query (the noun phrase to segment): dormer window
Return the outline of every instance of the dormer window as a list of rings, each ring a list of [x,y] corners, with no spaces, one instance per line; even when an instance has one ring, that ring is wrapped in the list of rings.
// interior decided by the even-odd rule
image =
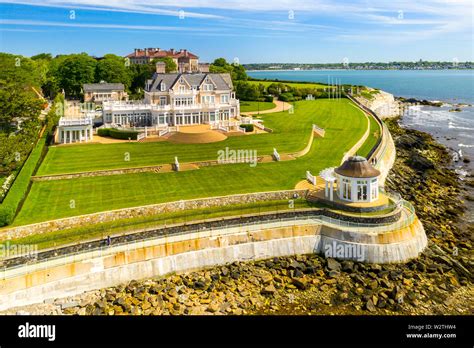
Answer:
[[[166,85],[163,81],[160,85],[160,91],[165,91],[166,89]]]
[[[213,85],[211,84],[207,84],[209,83],[203,85],[203,90],[206,91],[212,91],[213,89]]]
[[[179,93],[185,93],[186,89],[186,87],[182,85],[180,86],[179,87]]]

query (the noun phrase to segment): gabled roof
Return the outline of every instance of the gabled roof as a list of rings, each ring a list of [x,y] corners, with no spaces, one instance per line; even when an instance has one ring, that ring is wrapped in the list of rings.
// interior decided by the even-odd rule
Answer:
[[[205,78],[209,76],[212,80],[218,90],[232,90],[233,86],[231,81],[230,74],[226,73],[222,74],[214,73],[169,73],[161,74],[155,73],[149,86],[149,91],[160,91],[160,84],[165,82],[165,90],[167,91],[172,88],[181,77],[191,86],[199,90],[201,85]]]

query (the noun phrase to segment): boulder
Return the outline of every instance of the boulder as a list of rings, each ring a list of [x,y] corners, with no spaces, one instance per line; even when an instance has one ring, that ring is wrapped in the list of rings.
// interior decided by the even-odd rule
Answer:
[[[272,295],[277,291],[273,285],[271,284],[265,287],[261,290],[261,294],[266,295]]]
[[[327,266],[329,270],[341,271],[341,264],[339,262],[332,258],[328,258],[327,261]]]

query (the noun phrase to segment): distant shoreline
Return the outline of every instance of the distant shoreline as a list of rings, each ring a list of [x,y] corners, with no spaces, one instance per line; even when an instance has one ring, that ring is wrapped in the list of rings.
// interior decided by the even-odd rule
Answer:
[[[474,68],[450,69],[358,69],[328,68],[320,68],[316,69],[301,69],[297,70],[291,69],[260,69],[256,70],[246,69],[247,72],[272,72],[270,71],[279,72],[297,72],[320,71],[473,71]],[[241,64],[244,66],[245,68],[245,64]]]

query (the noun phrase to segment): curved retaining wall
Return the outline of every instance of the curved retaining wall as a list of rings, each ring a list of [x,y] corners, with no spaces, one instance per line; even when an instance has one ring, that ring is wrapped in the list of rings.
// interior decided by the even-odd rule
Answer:
[[[385,232],[360,232],[344,230],[322,222],[317,219],[305,219],[248,225],[170,236],[108,248],[104,250],[81,253],[39,263],[6,270],[0,282],[0,310],[18,306],[41,302],[47,299],[71,296],[90,290],[113,286],[135,279],[147,278],[165,275],[170,273],[202,268],[237,261],[247,261],[282,256],[319,252],[342,259],[351,259],[364,262],[377,263],[403,262],[416,257],[425,248],[427,240],[421,223],[416,218],[412,224],[403,228]],[[326,254],[329,250],[335,254]]]

